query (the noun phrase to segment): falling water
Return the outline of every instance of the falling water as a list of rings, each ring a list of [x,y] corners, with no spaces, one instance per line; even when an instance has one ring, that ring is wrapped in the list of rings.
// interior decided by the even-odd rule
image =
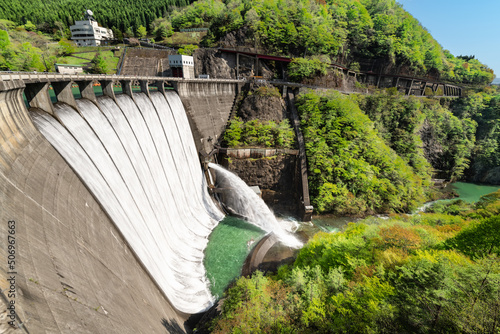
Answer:
[[[233,212],[245,218],[245,219],[268,233],[272,232],[276,235],[279,241],[288,246],[298,248],[303,244],[291,234],[284,230],[263,200],[239,177],[216,164],[210,163],[209,167],[215,171],[216,175],[216,187],[228,192],[228,196],[224,196],[224,204]]]
[[[187,313],[196,313],[206,309],[213,304],[213,298],[209,291],[203,259],[209,235],[223,215],[213,204],[208,194],[186,115],[178,96],[174,93],[151,92],[151,99],[142,93],[134,94],[134,99],[124,94],[118,95],[115,100],[105,96],[99,97],[97,106],[89,100],[83,99],[77,101],[78,111],[65,104],[54,105],[57,119],[45,113],[33,112],[33,120],[37,127],[79,175],[99,201],[158,285],[176,308]]]

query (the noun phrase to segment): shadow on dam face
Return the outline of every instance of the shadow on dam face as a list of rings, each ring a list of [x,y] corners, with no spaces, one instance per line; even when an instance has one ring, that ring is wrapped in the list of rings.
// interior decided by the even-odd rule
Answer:
[[[22,97],[23,83],[19,82],[0,90],[0,201],[1,289],[11,288],[8,278],[14,277],[13,293],[6,296],[9,303],[13,303],[19,320],[30,332],[115,333],[146,333],[185,332],[184,323],[190,313],[201,311],[209,305],[211,296],[205,293],[204,268],[199,260],[207,237],[221,215],[215,209],[206,207],[205,194],[201,193],[203,178],[194,146],[191,139],[187,120],[181,120],[182,112],[172,111],[171,104],[182,105],[176,96],[165,97],[162,93],[152,93],[150,98],[138,93],[133,99],[125,95],[116,98],[100,97],[97,105],[85,99],[77,101],[78,111],[63,103],[54,104],[54,117],[36,109],[26,110]],[[158,202],[169,202],[156,212]],[[147,169],[140,166],[140,159],[147,162]],[[10,240],[15,240],[9,252],[8,246]],[[174,139],[169,137],[171,132],[178,133]],[[202,204],[190,205],[194,199]],[[144,185],[153,181],[151,188]]]

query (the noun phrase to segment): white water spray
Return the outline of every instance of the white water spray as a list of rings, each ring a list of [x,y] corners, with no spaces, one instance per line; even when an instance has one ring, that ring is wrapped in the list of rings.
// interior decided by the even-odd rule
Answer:
[[[61,123],[51,116],[43,113],[32,113],[33,120],[40,131],[68,162],[98,200],[116,225],[151,276],[177,309],[187,313],[198,313],[210,307],[214,300],[209,290],[203,260],[209,235],[223,215],[214,205],[209,196],[185,112],[178,95],[172,92],[165,93],[151,92],[151,99],[141,93],[134,94],[135,100],[124,94],[116,96],[116,101],[106,96],[98,98],[98,106],[85,99],[77,100],[79,112],[64,104],[55,104],[55,112]]]
[[[298,240],[294,236],[283,229],[272,212],[265,203],[243,180],[233,173],[216,164],[210,163],[209,167],[215,171],[216,175],[216,187],[225,191],[228,196],[224,196],[224,204],[233,212],[243,217],[251,223],[257,226],[266,232],[270,233],[274,233],[278,240],[284,244],[291,247],[298,248],[303,244]]]

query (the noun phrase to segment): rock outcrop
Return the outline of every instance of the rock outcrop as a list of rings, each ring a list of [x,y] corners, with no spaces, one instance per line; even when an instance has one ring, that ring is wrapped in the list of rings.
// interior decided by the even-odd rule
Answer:
[[[263,121],[276,121],[278,122],[286,119],[286,105],[278,90],[272,86],[260,85],[261,86],[254,84],[246,94],[242,95],[240,104],[238,109],[237,116],[241,118],[244,122],[256,119]]]
[[[201,74],[208,75],[212,78],[236,79],[235,66],[236,68],[235,58],[233,54],[227,54],[219,52],[217,49],[197,49],[194,54],[195,74],[197,76]]]

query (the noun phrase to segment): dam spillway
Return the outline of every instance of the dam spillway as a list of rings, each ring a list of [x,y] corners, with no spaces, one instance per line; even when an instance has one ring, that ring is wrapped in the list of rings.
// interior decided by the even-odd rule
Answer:
[[[209,234],[223,216],[214,206],[208,194],[186,115],[176,92],[151,92],[149,97],[142,93],[134,94],[134,99],[125,94],[117,95],[115,101],[108,96],[98,97],[98,106],[85,99],[76,101],[80,112],[65,104],[55,104],[55,117],[36,111],[32,116],[35,124],[40,131],[72,167],[95,196],[117,226],[140,260],[162,290],[176,308],[184,313],[197,313],[209,307],[212,301],[203,264],[203,251],[208,241]]]
[[[0,76],[0,270],[0,286],[9,302],[15,302],[15,312],[19,317],[16,324],[23,323],[30,333],[148,333],[189,331],[188,314],[179,311],[137,255],[106,209],[81,176],[70,166],[68,157],[63,157],[33,124],[36,117],[54,115],[61,109],[81,110],[78,104],[93,103],[103,113],[106,107],[116,108],[116,101],[135,104],[134,110],[148,108],[162,98],[156,94],[176,94],[164,90],[164,85],[174,86],[178,95],[166,102],[184,108],[190,123],[176,123],[190,141],[194,140],[196,147],[189,147],[193,156],[210,145],[210,138],[219,138],[228,118],[241,82],[234,80],[183,80],[176,78],[76,75],[20,73],[5,73]],[[9,278],[7,238],[9,234],[8,221],[15,221],[15,297],[8,296]],[[146,146],[139,156],[154,158],[154,151],[148,151],[150,146],[176,157],[185,154],[177,145]],[[168,210],[180,209],[177,195],[191,185],[180,184],[174,191]],[[140,117],[141,122],[128,125],[137,132],[150,114],[143,110],[130,115]],[[199,162],[196,157],[196,162],[181,170],[182,182],[193,167],[199,173]],[[76,102],[70,88],[76,83],[83,98]],[[96,98],[92,86],[100,82],[104,96]],[[112,84],[122,84],[123,96],[113,93]],[[58,103],[49,99],[49,87],[55,93]],[[130,90],[132,84],[140,85],[142,93]],[[52,129],[68,131],[60,122]],[[0,309],[6,310],[5,300],[0,300]],[[140,99],[149,101],[148,106],[142,106]],[[153,169],[149,172],[156,178],[158,171]],[[186,141],[182,138],[167,138],[173,140]],[[171,117],[179,117],[175,109]],[[120,206],[111,209],[120,213]],[[163,126],[159,121],[151,126]],[[163,116],[155,109],[158,119]],[[175,233],[170,236],[179,238],[179,234]],[[27,109],[24,92],[29,104]],[[151,92],[151,86],[159,88]],[[147,130],[151,135],[158,132]],[[199,184],[199,195],[203,186]],[[176,226],[185,222],[175,222]]]

